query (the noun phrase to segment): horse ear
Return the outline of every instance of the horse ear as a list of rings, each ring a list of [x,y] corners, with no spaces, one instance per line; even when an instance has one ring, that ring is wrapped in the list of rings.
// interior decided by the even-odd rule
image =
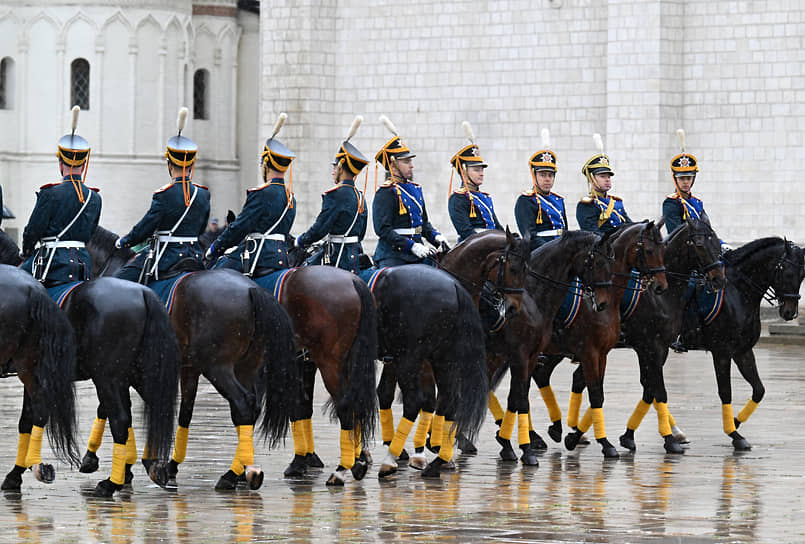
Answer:
[[[656,221],[655,225],[658,230],[660,230],[665,223],[666,218],[664,217],[666,216],[662,216],[659,220]]]
[[[227,224],[230,224],[235,221],[236,217],[236,215],[231,209],[227,211],[226,221],[227,219]]]

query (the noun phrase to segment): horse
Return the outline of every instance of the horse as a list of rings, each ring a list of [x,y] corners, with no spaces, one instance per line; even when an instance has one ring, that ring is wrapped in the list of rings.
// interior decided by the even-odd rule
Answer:
[[[596,312],[588,301],[582,301],[574,318],[568,315],[563,324],[555,321],[552,343],[545,349],[542,365],[538,365],[532,376],[546,404],[552,422],[548,429],[548,435],[558,443],[562,434],[561,413],[550,385],[550,376],[558,364],[566,357],[581,363],[580,370],[587,385],[591,408],[601,409],[604,401],[603,382],[608,353],[616,344],[620,335],[622,304],[611,304],[604,311]],[[663,260],[665,249],[660,233],[660,225],[655,225],[652,220],[639,223],[627,224],[615,230],[610,237],[615,256],[612,293],[615,301],[621,301],[626,294],[631,302],[638,298],[641,290],[650,289],[659,296],[668,287]],[[565,442],[566,447],[571,450],[577,446],[580,434],[569,434]],[[604,457],[618,457],[616,448],[606,446],[603,451]],[[603,420],[596,430],[596,439],[605,438]],[[571,398],[571,406],[582,401],[579,395]],[[588,417],[592,417],[596,412],[590,412]]]
[[[341,459],[338,467],[328,480],[328,485],[343,485],[346,469],[358,480],[366,474],[367,463],[360,444],[372,438],[376,411],[374,388],[374,360],[377,349],[374,303],[366,285],[348,272],[330,267],[310,267],[310,269],[288,270],[277,292],[282,305],[268,292],[241,274],[222,269],[196,273],[186,278],[175,291],[176,304],[183,296],[188,314],[184,317],[171,315],[174,326],[183,342],[182,404],[178,432],[185,445],[199,373],[210,379],[210,372],[228,372],[221,369],[213,370],[215,359],[236,366],[235,379],[249,390],[254,384],[255,346],[268,345],[267,354],[277,354],[264,380],[268,392],[263,432],[277,438],[286,434],[287,424],[282,419],[284,413],[290,422],[294,441],[294,458],[284,474],[289,477],[302,474],[307,467],[324,467],[315,453],[311,423],[315,371],[318,367],[332,400],[333,412],[341,422]],[[106,273],[114,273],[115,265],[106,266],[111,259],[121,262],[120,251],[114,248],[114,234],[99,228],[88,247],[98,267]],[[218,308],[228,296],[223,287],[214,285],[215,279],[197,281],[196,277],[215,278],[228,285],[230,291],[248,289],[248,297],[259,305],[237,313],[234,301],[227,302],[227,308]],[[229,327],[232,331],[253,330],[243,338],[255,335],[249,356],[244,350],[249,346],[236,338],[220,337]],[[218,488],[231,488],[242,470],[235,467],[219,479]],[[204,333],[217,327],[219,353],[209,353]],[[230,380],[225,391],[216,385],[217,378],[212,383],[231,402],[244,392]],[[171,464],[174,474],[184,456],[184,450],[178,447]],[[187,324],[196,310],[202,315],[190,329]],[[235,426],[249,425],[233,411]],[[194,352],[207,349],[203,362]],[[260,471],[259,481],[249,483],[256,490],[263,478]],[[285,378],[284,382],[271,374],[279,371]],[[297,347],[305,354],[294,360]],[[248,298],[237,303],[249,306]],[[246,480],[251,480],[249,467]]]
[[[110,415],[110,425],[114,441],[112,470],[110,478],[98,482],[93,495],[110,497],[132,478],[131,467],[136,461],[136,445],[133,432],[129,387],[133,387],[143,399],[144,418],[148,431],[146,447],[156,461],[148,474],[155,483],[164,486],[167,480],[166,468],[160,460],[168,456],[172,440],[174,404],[178,383],[178,347],[166,313],[158,297],[141,286],[113,278],[104,278],[80,283],[62,296],[62,308],[75,333],[76,355],[76,372],[68,375],[77,380],[91,379],[95,386],[101,411]],[[13,265],[21,262],[16,244],[4,234],[0,238],[0,246],[11,250],[4,253]]]
[[[0,360],[6,369],[11,364],[23,386],[23,403],[18,426],[19,440],[16,461],[0,486],[3,491],[20,491],[24,471],[30,467],[37,480],[51,484],[55,479],[55,468],[41,460],[43,428],[47,429],[50,442],[57,456],[72,465],[78,465],[78,453],[75,436],[76,421],[75,392],[72,384],[76,369],[74,334],[66,316],[50,298],[41,284],[28,274],[15,267],[2,264],[0,268],[0,289],[4,293],[0,303]],[[8,251],[9,246],[3,244],[0,248],[0,261],[10,261],[18,256],[18,251]],[[0,237],[6,235],[0,230]]]
[[[779,317],[787,321],[797,317],[800,285],[805,277],[805,260],[803,250],[792,243],[778,237],[769,237],[755,240],[739,248],[725,253],[724,258],[725,273],[727,281],[720,310],[710,323],[704,323],[699,340],[693,348],[711,351],[722,410],[723,431],[732,439],[732,445],[736,451],[751,450],[751,445],[737,430],[752,414],[765,395],[765,390],[757,369],[753,348],[759,338],[761,329],[759,310],[761,301],[765,298],[770,302],[777,300]],[[752,395],[737,415],[733,416],[730,368],[734,360],[741,375],[752,386]],[[765,296],[770,288],[773,295]]]

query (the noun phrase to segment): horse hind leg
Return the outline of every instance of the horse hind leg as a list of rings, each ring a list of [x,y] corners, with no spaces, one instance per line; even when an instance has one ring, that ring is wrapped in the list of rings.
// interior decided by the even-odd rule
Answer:
[[[107,421],[107,416],[102,411],[99,405],[87,444],[87,449],[82,459],[78,470],[83,473],[93,473],[97,471],[99,467],[99,461],[97,452],[101,445]]]
[[[751,449],[750,445],[743,436],[738,433],[735,423],[735,418],[733,414],[730,369],[731,371],[731,358],[728,354],[713,352],[712,355],[718,388],[718,392],[722,406],[722,418],[723,430],[732,440],[735,451],[745,451]]]
[[[19,421],[18,428],[19,433],[17,453],[14,466],[6,476],[0,487],[1,491],[14,491],[19,492],[21,489],[23,475],[28,466],[26,461],[28,453],[33,425],[32,416],[32,403],[29,398],[27,392],[24,392],[23,405]]]
[[[111,473],[109,478],[98,482],[92,495],[99,497],[110,497],[125,485],[127,457],[127,443],[129,439],[129,431],[131,424],[130,400],[127,386],[118,389],[110,384],[96,383],[99,399],[104,409],[109,416],[109,423],[114,443]]]
[[[181,395],[178,423],[174,441],[174,449],[167,468],[168,481],[174,484],[178,473],[178,466],[185,460],[189,433],[189,428],[192,418],[194,405],[197,393],[200,372],[194,368],[189,363],[184,362],[180,371]],[[151,459],[147,444],[143,452],[142,462],[148,472],[155,461]]]
[[[746,422],[756,409],[765,395],[765,388],[759,376],[753,351],[751,349],[746,352],[733,357],[742,376],[752,386],[752,395],[734,419],[736,430],[742,423]]]

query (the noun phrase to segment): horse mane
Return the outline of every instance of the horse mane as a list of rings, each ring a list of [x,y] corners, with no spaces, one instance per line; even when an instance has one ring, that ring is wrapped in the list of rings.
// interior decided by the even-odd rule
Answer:
[[[739,263],[758,252],[773,246],[785,242],[781,237],[767,237],[754,240],[734,250],[727,252],[724,256],[725,263],[735,264]]]
[[[114,249],[114,244],[118,236],[117,234],[99,225],[98,225],[92,235],[90,242],[100,248]]]
[[[19,248],[15,242],[0,228],[0,262],[10,264],[16,265],[20,260],[19,256],[20,252]]]

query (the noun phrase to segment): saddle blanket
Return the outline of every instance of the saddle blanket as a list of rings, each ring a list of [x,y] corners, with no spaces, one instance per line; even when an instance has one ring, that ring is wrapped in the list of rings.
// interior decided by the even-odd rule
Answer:
[[[281,297],[285,282],[289,274],[297,268],[290,268],[276,271],[260,277],[252,278],[256,283],[273,294],[277,301],[281,302]]]
[[[628,280],[626,289],[620,304],[621,321],[627,320],[634,312],[641,298],[644,285],[643,281],[640,276],[640,274],[637,270],[633,269]]]
[[[359,271],[358,275],[368,286],[372,292],[378,279],[383,272],[390,267],[386,267],[379,269],[375,267],[371,267]]]
[[[555,318],[555,323],[561,328],[565,328],[571,326],[578,314],[581,304],[583,291],[581,285],[580,279],[577,277],[573,280],[572,285],[569,289]]]
[[[690,304],[695,309],[698,316],[702,321],[703,325],[709,325],[719,314],[723,304],[724,290],[714,291],[709,290],[706,285],[702,285],[700,281],[697,281],[697,278],[692,276],[688,283],[685,300],[691,300]]]
[[[62,307],[65,301],[74,289],[83,283],[83,280],[78,282],[65,283],[52,287],[46,289],[50,297],[57,303],[59,307]]]
[[[184,279],[195,272],[186,272],[170,279],[153,281],[147,285],[154,291],[164,303],[169,314],[172,309],[172,305],[174,301],[175,291]]]

